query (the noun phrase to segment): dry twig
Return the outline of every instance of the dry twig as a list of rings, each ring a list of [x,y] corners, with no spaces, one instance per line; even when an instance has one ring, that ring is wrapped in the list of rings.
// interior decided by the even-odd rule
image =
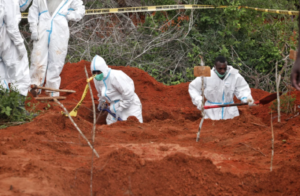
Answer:
[[[265,154],[258,150],[244,143],[238,143],[244,145],[247,147],[251,148],[251,149],[260,153],[264,156],[267,156]]]
[[[86,137],[82,132],[74,121],[72,117],[70,115],[66,108],[64,107],[62,103],[61,103],[56,99],[53,100],[65,111],[65,114],[67,114],[69,118],[75,127],[81,135],[86,141],[90,147],[93,151],[94,153],[97,157],[98,159],[99,157],[99,156],[97,152],[90,143],[88,139]]]
[[[96,120],[96,113],[94,101],[92,89],[89,81],[88,84],[89,88],[91,96],[91,97],[93,108],[93,120],[92,137],[92,145],[94,149],[95,136]],[[93,196],[93,186],[92,188],[93,182],[93,162],[94,164],[93,157],[94,159],[93,155],[94,155],[92,152],[91,168],[91,173],[90,188],[90,192],[91,196]],[[85,72],[87,80],[87,82],[89,78],[88,75],[86,67],[83,68],[85,68]]]

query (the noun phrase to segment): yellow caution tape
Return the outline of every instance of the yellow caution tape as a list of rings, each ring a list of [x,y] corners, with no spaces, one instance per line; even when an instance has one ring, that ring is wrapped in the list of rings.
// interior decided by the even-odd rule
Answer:
[[[230,6],[220,6],[216,7],[212,5],[203,5],[189,4],[187,5],[168,5],[152,6],[132,7],[113,8],[93,9],[86,10],[86,15],[95,15],[113,13],[131,13],[142,12],[163,11],[175,10],[184,9],[207,9],[222,8],[226,8]],[[272,13],[288,15],[298,15],[299,13],[298,11],[280,10],[258,8],[256,8],[245,6],[235,6],[240,9],[241,8],[250,9],[258,11]],[[22,13],[22,18],[26,18],[28,17],[28,13]]]
[[[71,112],[69,113],[71,117],[76,117],[77,115],[78,110],[80,106],[85,98],[89,89],[89,85],[87,84],[85,87],[84,91],[82,95],[81,99]],[[87,78],[87,83],[88,83],[96,76],[94,76],[90,77],[88,80]],[[61,113],[64,114],[67,116],[64,112]]]
[[[274,13],[278,14],[289,15],[299,15],[299,11],[293,11],[285,10],[281,10],[269,9],[257,8],[245,6],[240,6],[243,8],[254,10],[262,12]]]

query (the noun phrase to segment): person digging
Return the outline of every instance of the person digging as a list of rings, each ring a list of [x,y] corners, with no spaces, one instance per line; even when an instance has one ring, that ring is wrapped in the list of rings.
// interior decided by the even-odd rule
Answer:
[[[207,100],[204,106],[221,105],[230,104],[234,103],[233,99],[234,95],[240,100],[244,103],[248,103],[248,105],[254,105],[254,101],[251,95],[251,90],[248,84],[243,77],[239,74],[238,70],[228,65],[225,57],[220,56],[215,59],[215,63],[214,67],[211,71],[211,77],[204,77],[204,95]],[[227,107],[210,109],[205,111],[205,119],[219,120],[224,119],[231,119],[239,115],[238,109],[235,105],[234,107]],[[205,98],[202,95],[201,88],[202,84],[201,77],[198,77],[189,84],[189,93],[193,103],[200,110],[204,109],[203,108],[202,100]]]

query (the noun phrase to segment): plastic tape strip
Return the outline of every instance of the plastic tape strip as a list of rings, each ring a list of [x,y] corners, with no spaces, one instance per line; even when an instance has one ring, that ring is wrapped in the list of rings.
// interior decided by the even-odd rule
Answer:
[[[184,9],[207,9],[222,8],[226,8],[229,6],[222,6],[216,7],[212,5],[194,5],[190,4],[188,5],[169,5],[153,6],[133,7],[114,8],[94,9],[86,10],[86,15],[95,15],[113,13],[131,13],[142,12],[163,11],[173,10]],[[254,10],[264,12],[280,14],[289,15],[299,15],[299,11],[279,10],[258,8],[256,8],[245,6],[236,6],[238,9],[242,8]],[[28,17],[28,13],[22,13],[22,18],[26,18]]]
[[[69,114],[71,115],[69,116],[76,117],[77,115],[77,113],[80,106],[85,98],[87,94],[89,89],[89,85],[87,83],[84,90],[84,91],[82,95],[81,99],[75,107]],[[89,82],[96,76],[92,76],[94,77],[90,77],[88,80],[87,78],[87,82]],[[62,114],[67,116],[66,113],[65,115],[63,111]]]

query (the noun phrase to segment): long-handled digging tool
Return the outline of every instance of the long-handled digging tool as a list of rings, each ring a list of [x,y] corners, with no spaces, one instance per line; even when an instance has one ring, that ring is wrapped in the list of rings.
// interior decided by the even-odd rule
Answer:
[[[259,100],[254,102],[254,104],[267,104],[277,99],[277,93],[273,93]],[[236,104],[232,104],[218,105],[208,106],[204,106],[205,111],[207,109],[219,108],[226,107],[239,106],[248,105],[248,103],[238,103]],[[198,131],[197,135],[196,142],[198,142],[200,137],[200,133],[203,123],[204,119],[204,115],[203,118],[201,120]],[[279,95],[283,94],[280,91]]]
[[[111,111],[106,104],[104,107],[105,108],[100,111],[106,111],[107,112],[115,118],[116,118],[116,114],[112,112]],[[117,120],[119,121],[123,121],[119,116]]]
[[[264,105],[269,103],[277,99],[277,93],[273,93],[259,100],[254,102],[254,104],[262,104]],[[219,108],[226,107],[239,106],[248,105],[248,103],[235,103],[237,104],[232,104],[216,105],[208,106],[204,106],[204,109],[208,109]],[[280,96],[283,93],[279,93]]]

